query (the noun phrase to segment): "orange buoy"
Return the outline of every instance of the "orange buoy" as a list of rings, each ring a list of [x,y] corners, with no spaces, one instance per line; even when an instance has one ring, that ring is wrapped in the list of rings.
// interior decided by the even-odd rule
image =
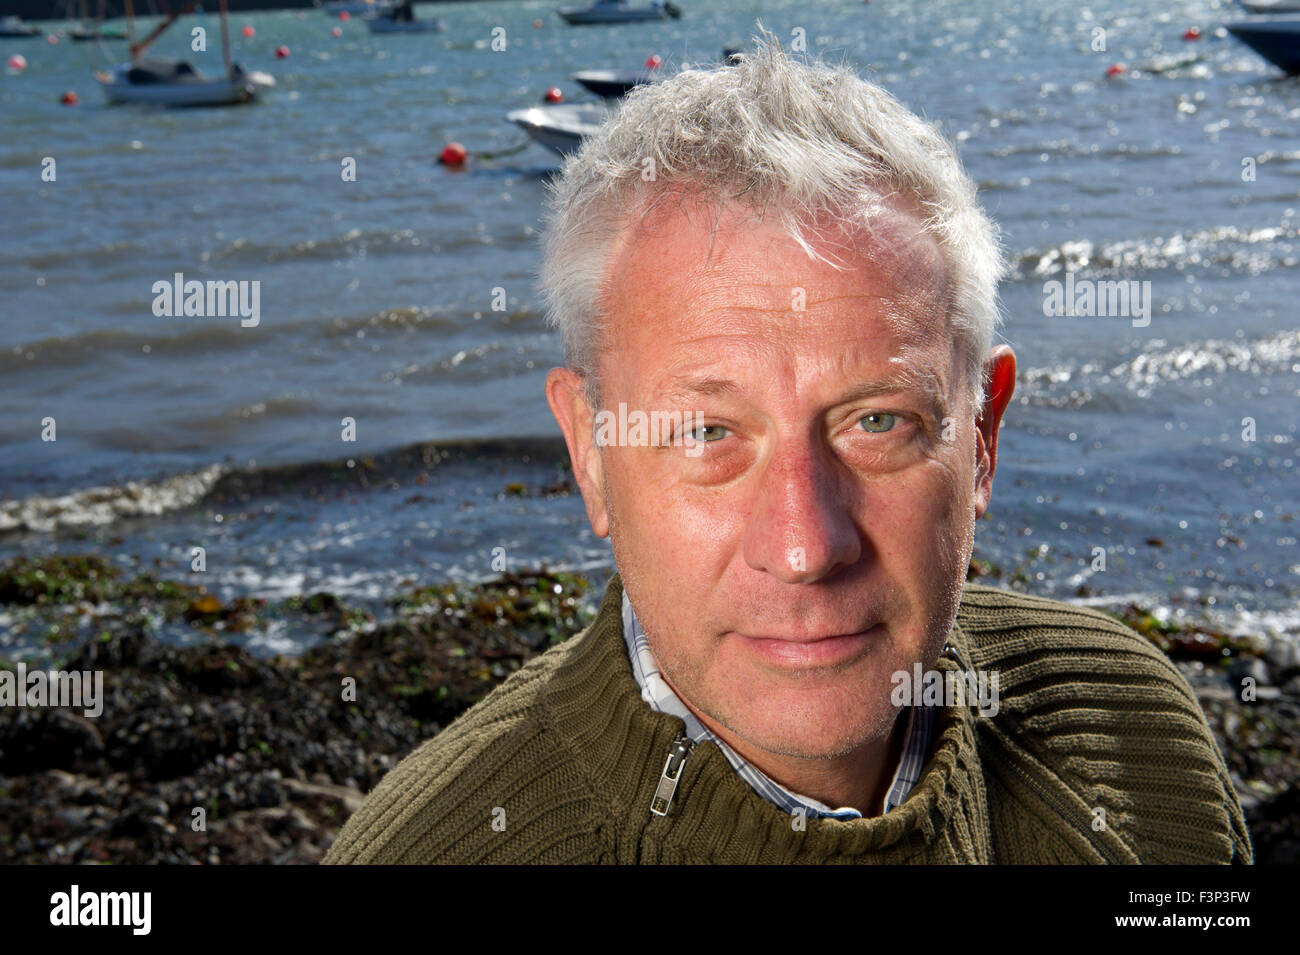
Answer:
[[[331,36],[337,38],[342,36],[342,29],[336,26],[331,29]]]
[[[242,27],[241,33],[244,37],[249,38],[253,37],[255,34],[254,28],[250,25],[246,25]]]
[[[61,103],[68,106],[74,106],[78,104],[79,98],[75,91],[66,91],[62,94]]]
[[[279,59],[289,58],[290,52],[288,46],[283,44],[276,47],[275,52],[275,56]]]
[[[1123,75],[1126,71],[1126,69],[1123,64],[1116,63],[1110,66],[1106,72],[1107,77],[1114,77]]]
[[[662,58],[657,54],[651,54],[645,61],[644,65],[646,69],[658,69],[662,64]]]
[[[439,157],[439,162],[445,165],[456,167],[462,166],[467,161],[468,153],[465,147],[461,144],[457,142],[451,142],[444,147]]]
[[[561,103],[564,99],[562,91],[557,87],[554,86],[547,89],[543,98],[545,102],[552,103]]]
[[[350,13],[346,10],[341,10],[338,15],[338,19],[343,22],[346,22],[350,20]]]
[[[15,53],[10,56],[7,61],[7,65],[9,69],[16,72],[20,72],[26,68],[28,64],[25,58],[20,54]]]
[[[1191,27],[1184,32],[1183,37],[1184,41],[1195,41],[1201,39],[1201,32],[1199,28],[1195,27]]]

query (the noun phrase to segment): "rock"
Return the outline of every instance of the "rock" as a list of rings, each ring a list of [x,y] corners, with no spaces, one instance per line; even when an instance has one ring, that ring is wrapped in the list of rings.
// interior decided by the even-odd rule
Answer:
[[[1292,640],[1284,636],[1273,639],[1267,653],[1267,660],[1273,671],[1280,680],[1288,676],[1294,670],[1300,667],[1300,650]]]
[[[1244,679],[1253,679],[1256,686],[1265,686],[1270,685],[1272,681],[1269,669],[1265,661],[1257,657],[1241,657],[1233,662],[1228,669],[1228,680],[1237,687],[1241,687]]]

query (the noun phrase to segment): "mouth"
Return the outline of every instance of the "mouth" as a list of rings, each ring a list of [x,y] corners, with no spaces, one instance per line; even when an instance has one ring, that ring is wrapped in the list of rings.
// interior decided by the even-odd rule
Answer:
[[[885,634],[883,625],[878,624],[856,633],[794,638],[775,636],[734,634],[740,644],[749,652],[774,665],[786,668],[836,667],[851,663],[867,652]]]

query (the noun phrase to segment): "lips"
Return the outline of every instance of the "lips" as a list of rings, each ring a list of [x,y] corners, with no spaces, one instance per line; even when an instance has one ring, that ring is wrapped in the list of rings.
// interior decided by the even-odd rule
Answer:
[[[857,633],[797,638],[769,636],[750,636],[734,634],[745,650],[774,665],[791,668],[827,667],[849,663],[866,652],[883,635],[883,626],[877,625]]]

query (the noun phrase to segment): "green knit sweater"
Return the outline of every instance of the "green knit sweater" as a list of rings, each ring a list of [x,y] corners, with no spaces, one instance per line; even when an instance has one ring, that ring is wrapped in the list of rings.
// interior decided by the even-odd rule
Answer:
[[[331,863],[1099,863],[1220,863],[1253,861],[1245,823],[1221,755],[1190,687],[1164,656],[1140,635],[1094,610],[968,584],[949,641],[953,652],[934,666],[1000,673],[1000,708],[995,716],[981,716],[975,707],[944,706],[937,715],[933,748],[920,779],[903,804],[882,817],[849,820],[793,819],[749,788],[712,741],[697,744],[686,760],[667,816],[650,813],[651,802],[681,720],[654,711],[639,697],[622,635],[620,579],[614,575],[591,627],[533,660],[386,775],[345,827],[323,861]]]

